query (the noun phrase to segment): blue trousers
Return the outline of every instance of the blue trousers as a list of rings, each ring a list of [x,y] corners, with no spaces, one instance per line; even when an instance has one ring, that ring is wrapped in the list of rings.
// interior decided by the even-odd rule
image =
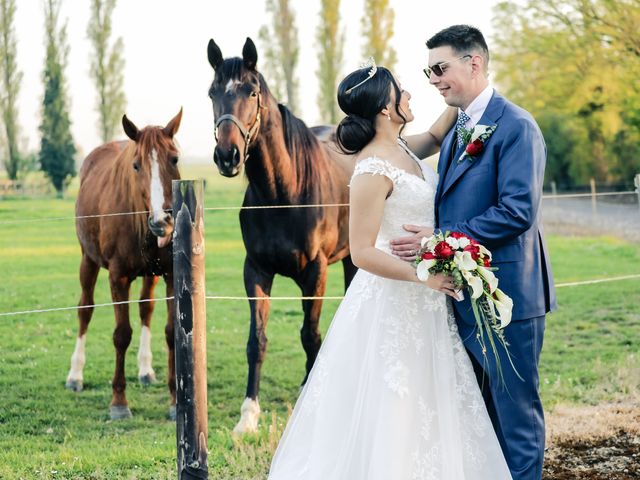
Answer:
[[[482,353],[481,347],[476,337],[476,327],[458,319],[459,332],[470,357],[492,422],[514,480],[541,480],[545,445],[544,415],[539,393],[538,365],[543,342],[543,337],[545,326],[545,316],[522,320],[514,320],[504,331],[512,361],[522,380],[517,375],[510,363],[503,348],[498,346],[504,382],[499,381],[493,353],[489,347],[485,358]]]

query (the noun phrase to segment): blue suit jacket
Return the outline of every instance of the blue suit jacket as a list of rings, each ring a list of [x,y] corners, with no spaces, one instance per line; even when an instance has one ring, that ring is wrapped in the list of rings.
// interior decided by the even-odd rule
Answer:
[[[465,158],[459,165],[456,158],[451,158],[451,149],[455,148],[453,128],[443,140],[438,166],[439,182],[436,194],[436,225],[443,231],[460,231],[470,236],[488,248],[493,254],[492,265],[499,268],[495,273],[499,280],[499,286],[514,302],[513,321],[542,316],[556,307],[555,293],[549,259],[542,232],[540,210],[546,155],[545,143],[538,126],[529,113],[510,102],[495,91],[479,123],[483,125],[497,125],[496,130],[486,142],[482,153],[472,160]],[[459,317],[471,324],[475,323],[468,296],[463,302],[454,302]],[[453,171],[446,175],[447,167]]]

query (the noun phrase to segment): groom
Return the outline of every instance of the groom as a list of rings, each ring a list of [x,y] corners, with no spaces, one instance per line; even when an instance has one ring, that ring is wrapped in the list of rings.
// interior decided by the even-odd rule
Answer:
[[[500,354],[506,389],[497,379],[495,362],[490,352],[484,357],[475,335],[475,321],[468,297],[463,302],[453,302],[460,334],[469,353],[492,421],[514,480],[541,480],[545,439],[543,410],[539,394],[538,364],[545,325],[545,314],[555,308],[555,295],[548,254],[543,238],[540,211],[542,189],[546,157],[546,149],[541,132],[530,114],[499,95],[488,83],[489,52],[484,37],[478,29],[464,25],[455,25],[441,31],[428,40],[429,66],[424,71],[449,106],[458,107],[459,114],[457,123],[443,140],[438,165],[439,181],[436,194],[436,227],[443,231],[461,231],[491,250],[500,288],[514,301],[512,322],[504,331],[514,365],[522,379],[518,378],[502,350]],[[421,237],[430,235],[433,230],[407,224],[406,229],[415,235],[392,240],[393,251],[402,258],[413,259]],[[464,155],[469,137],[468,131],[475,127],[476,131],[490,132],[471,148],[473,155]],[[411,150],[419,153],[427,133],[407,138]]]

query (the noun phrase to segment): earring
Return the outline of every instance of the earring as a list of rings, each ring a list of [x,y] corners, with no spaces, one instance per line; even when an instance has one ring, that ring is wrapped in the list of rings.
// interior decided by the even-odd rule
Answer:
[[[390,114],[387,114],[387,118],[390,122],[391,119]]]

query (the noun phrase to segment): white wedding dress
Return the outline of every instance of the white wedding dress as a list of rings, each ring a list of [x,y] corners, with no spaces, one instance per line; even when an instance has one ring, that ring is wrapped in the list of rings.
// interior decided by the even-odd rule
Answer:
[[[300,395],[274,457],[269,476],[270,480],[492,480],[512,479],[485,407],[470,361],[459,336],[451,308],[444,295],[421,284],[386,279],[359,269],[334,317],[308,380]],[[437,174],[414,158],[422,168],[424,179],[395,167],[383,159],[372,157],[358,162],[353,175],[385,175],[393,181],[393,190],[386,202],[376,247],[389,253],[389,240],[406,235],[402,224],[433,225]]]

